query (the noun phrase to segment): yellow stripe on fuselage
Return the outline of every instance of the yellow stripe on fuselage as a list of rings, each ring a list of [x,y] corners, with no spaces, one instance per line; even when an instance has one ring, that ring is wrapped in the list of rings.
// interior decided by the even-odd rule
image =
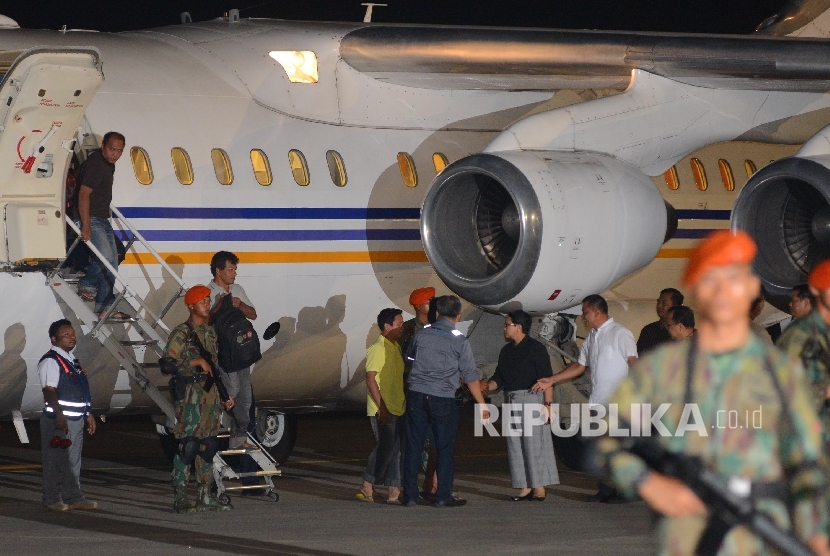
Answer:
[[[662,259],[678,259],[687,258],[690,256],[692,249],[661,249],[658,253],[655,258]]]
[[[424,251],[334,251],[330,252],[322,251],[298,252],[234,252],[245,264],[302,263],[370,263],[377,262],[394,263],[429,262]],[[177,259],[174,263],[195,264],[209,264],[215,252],[184,252],[180,253],[159,253],[163,259],[171,263],[170,258]],[[123,264],[156,264],[156,260],[150,253],[128,253]]]

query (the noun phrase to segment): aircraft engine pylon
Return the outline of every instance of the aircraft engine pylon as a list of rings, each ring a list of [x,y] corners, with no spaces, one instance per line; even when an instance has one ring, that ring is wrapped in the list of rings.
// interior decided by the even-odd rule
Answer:
[[[453,163],[437,176],[423,204],[421,228],[425,251],[436,273],[454,293],[485,309],[503,312],[521,308],[536,315],[572,308],[590,293],[597,293],[649,263],[676,226],[673,208],[667,205],[651,180],[640,170],[614,157],[597,153],[573,152],[506,151],[471,155]]]

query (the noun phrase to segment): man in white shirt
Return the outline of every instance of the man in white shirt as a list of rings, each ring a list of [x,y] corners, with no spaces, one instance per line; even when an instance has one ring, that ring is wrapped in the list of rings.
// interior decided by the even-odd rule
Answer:
[[[586,326],[591,327],[591,332],[584,342],[577,362],[570,365],[558,374],[538,380],[532,391],[543,391],[558,383],[573,379],[583,374],[589,367],[592,386],[589,404],[607,405],[619,385],[627,375],[629,366],[637,360],[637,347],[632,333],[608,315],[608,306],[606,301],[601,295],[590,295],[582,301],[582,316]],[[600,482],[598,494],[591,497],[592,501],[611,502],[624,501],[613,488]]]
[[[44,410],[40,421],[42,458],[43,504],[46,510],[65,511],[69,509],[97,509],[97,502],[86,500],[80,489],[81,451],[85,424],[89,434],[95,434],[96,422],[90,410],[90,392],[85,372],[72,354],[76,344],[76,334],[70,321],[62,319],[50,324],[49,333],[52,347],[41,359],[38,365],[38,372],[44,396]]]
[[[258,316],[255,308],[240,285],[235,283],[239,258],[233,253],[226,251],[219,251],[212,257],[210,269],[214,278],[208,285],[210,290],[211,314],[217,313],[221,308],[226,295],[232,295],[232,305],[239,309],[248,320],[255,320]],[[229,443],[230,449],[252,449],[256,447],[247,442],[247,430],[250,420],[250,411],[253,399],[251,380],[251,367],[223,374],[223,380],[229,395],[235,402],[231,415],[233,419],[233,426]]]

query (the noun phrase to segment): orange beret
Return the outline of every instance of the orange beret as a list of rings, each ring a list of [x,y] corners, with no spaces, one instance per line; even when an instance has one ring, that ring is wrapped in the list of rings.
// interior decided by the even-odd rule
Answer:
[[[808,279],[808,284],[813,287],[819,290],[823,290],[830,289],[830,259],[819,262],[810,273]]]
[[[689,287],[696,285],[705,273],[716,267],[737,264],[750,264],[757,253],[757,246],[751,237],[746,233],[742,231],[719,230],[711,234],[697,245],[691,252],[682,280],[684,286]]]
[[[420,305],[429,301],[435,297],[436,291],[434,287],[425,287],[414,290],[411,294],[409,298],[409,303],[414,306]]]
[[[185,297],[185,304],[189,306],[193,305],[199,302],[210,295],[210,289],[203,285],[195,285],[187,290]]]

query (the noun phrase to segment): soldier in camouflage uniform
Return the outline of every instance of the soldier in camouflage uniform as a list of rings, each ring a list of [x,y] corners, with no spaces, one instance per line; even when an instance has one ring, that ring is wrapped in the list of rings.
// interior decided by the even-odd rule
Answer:
[[[698,333],[689,339],[662,347],[637,363],[611,399],[621,417],[628,419],[633,404],[651,403],[652,415],[660,404],[671,404],[660,420],[672,436],[651,434],[669,450],[700,457],[708,468],[726,479],[750,481],[757,508],[823,556],[829,553],[827,537],[826,477],[820,466],[819,432],[821,427],[811,401],[804,373],[799,361],[760,341],[750,331],[747,316],[750,304],[760,290],[760,281],[751,272],[750,264],[757,249],[748,235],[725,230],[711,235],[693,250],[684,277],[684,286],[691,288],[697,302],[699,321]],[[678,480],[650,470],[640,458],[620,449],[619,440],[607,435],[598,441],[600,463],[625,495],[633,499],[637,494],[662,516],[658,525],[659,555],[693,555],[707,524],[706,508],[690,488]],[[722,540],[718,555],[764,555],[774,553],[746,528],[732,528]],[[687,403],[699,410],[699,415],[683,414]],[[694,425],[681,434],[678,425]]]
[[[807,378],[810,385],[814,407],[818,413],[823,425],[822,442],[825,456],[830,456],[830,404],[827,400],[830,389],[830,275],[830,260],[819,263],[813,270],[808,279],[809,290],[815,297],[812,311],[802,318],[795,320],[778,340],[777,345],[790,355],[801,359],[807,374]]]
[[[179,440],[179,453],[174,457],[173,484],[175,493],[174,511],[178,513],[191,513],[197,511],[229,511],[233,506],[219,502],[212,494],[213,479],[212,460],[217,448],[217,435],[220,427],[222,408],[229,409],[233,406],[233,399],[221,402],[218,386],[206,391],[203,386],[212,373],[211,363],[201,356],[195,337],[212,356],[213,366],[217,366],[217,338],[215,330],[208,323],[210,312],[210,289],[198,284],[187,291],[185,301],[190,311],[190,319],[171,331],[164,355],[172,359],[177,367],[177,376],[184,385],[184,395],[175,405],[177,421],[174,430],[175,437]],[[199,487],[198,500],[195,506],[189,503],[186,493],[190,464],[194,464],[196,477]]]

